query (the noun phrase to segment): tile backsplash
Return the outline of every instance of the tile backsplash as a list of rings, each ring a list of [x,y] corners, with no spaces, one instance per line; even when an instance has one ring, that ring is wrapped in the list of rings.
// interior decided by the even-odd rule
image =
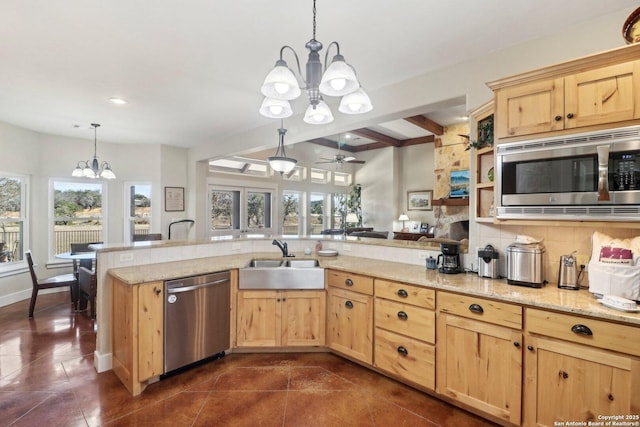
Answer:
[[[631,238],[640,235],[640,229],[601,226],[601,222],[595,227],[582,226],[576,227],[557,225],[543,225],[539,226],[521,225],[503,225],[479,223],[477,227],[477,236],[475,240],[477,247],[469,249],[469,255],[477,254],[477,248],[482,248],[489,243],[500,252],[500,274],[506,277],[506,252],[507,246],[515,242],[516,236],[520,234],[542,239],[545,247],[545,253],[543,258],[544,266],[544,279],[548,281],[550,285],[557,285],[560,256],[569,254],[574,251],[579,265],[582,264],[587,265],[591,255],[591,237],[594,231],[602,232],[616,238]],[[588,286],[588,271],[584,272],[580,282],[581,286]],[[475,268],[477,268],[477,257],[470,256]]]

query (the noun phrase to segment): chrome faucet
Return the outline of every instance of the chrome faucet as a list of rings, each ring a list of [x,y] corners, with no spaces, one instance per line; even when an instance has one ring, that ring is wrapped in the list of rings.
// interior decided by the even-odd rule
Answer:
[[[290,254],[288,252],[288,247],[287,243],[276,239],[272,240],[272,245],[276,245],[282,251],[283,257],[293,257],[296,255]]]

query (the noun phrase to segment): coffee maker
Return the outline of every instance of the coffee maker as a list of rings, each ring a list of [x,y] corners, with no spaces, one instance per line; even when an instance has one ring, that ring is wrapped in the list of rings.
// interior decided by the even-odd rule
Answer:
[[[457,274],[462,272],[461,261],[460,263],[459,244],[457,243],[440,243],[441,254],[438,255],[438,272],[446,274]]]

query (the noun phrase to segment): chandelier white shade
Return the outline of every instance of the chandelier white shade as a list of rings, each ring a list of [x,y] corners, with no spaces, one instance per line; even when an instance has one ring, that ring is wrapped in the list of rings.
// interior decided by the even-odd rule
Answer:
[[[351,212],[346,214],[345,223],[349,224],[350,223],[357,223],[359,222],[358,217],[356,213]]]
[[[344,58],[340,53],[340,45],[334,41],[330,43],[325,54],[325,66],[327,63],[329,51],[333,45],[337,51],[330,64],[323,69],[319,52],[323,47],[322,43],[316,40],[316,1],[313,0],[313,37],[304,45],[308,50],[308,59],[306,65],[306,78],[301,70],[299,57],[293,48],[286,45],[280,48],[280,57],[276,62],[275,66],[267,75],[261,87],[261,92],[265,97],[259,111],[263,116],[271,118],[280,118],[292,116],[293,112],[288,102],[298,98],[301,94],[301,88],[296,76],[283,58],[284,50],[290,50],[293,54],[296,61],[299,78],[304,84],[309,100],[309,106],[306,111],[303,120],[310,124],[324,124],[332,122],[334,118],[322,95],[339,97],[343,97],[338,111],[348,114],[361,114],[369,111],[373,108],[369,98],[362,88],[353,67],[346,63]],[[287,105],[275,103],[276,101],[286,101]],[[345,101],[351,94],[355,95]]]
[[[279,138],[279,142],[278,147],[274,155],[267,158],[268,163],[273,170],[282,174],[288,173],[294,169],[297,163],[297,160],[292,158],[287,157],[285,150],[284,143],[284,136],[287,130],[283,128],[282,124],[281,122],[281,126],[278,130]]]
[[[80,161],[78,162],[76,167],[72,173],[72,177],[84,177],[93,179],[98,178],[102,178],[110,180],[117,178],[108,162],[104,162],[100,163],[97,158],[97,128],[101,125],[93,122],[91,125],[94,129],[94,155],[92,160]]]

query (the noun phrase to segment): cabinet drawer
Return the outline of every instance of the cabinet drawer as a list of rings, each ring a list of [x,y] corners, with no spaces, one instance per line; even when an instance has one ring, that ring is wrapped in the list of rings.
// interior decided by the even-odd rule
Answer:
[[[437,306],[440,311],[487,322],[511,328],[518,329],[522,329],[522,308],[517,305],[490,300],[472,296],[454,294],[445,292],[438,292],[437,299]]]
[[[376,297],[375,302],[375,321],[376,327],[382,328],[405,335],[409,337],[417,339],[431,343],[435,343],[435,312],[427,309],[387,300]]]
[[[578,316],[558,313],[535,309],[527,309],[525,314],[526,326],[528,332],[601,348],[633,355],[640,356],[640,328]]]
[[[376,279],[375,282],[375,289],[376,297],[379,297],[417,306],[431,309],[435,309],[435,290],[417,286],[410,285],[398,282]]]
[[[333,270],[327,270],[326,277],[328,285],[331,286],[363,293],[369,295],[373,295],[373,278],[356,274]]]
[[[376,328],[375,335],[375,366],[380,369],[402,378],[421,385],[432,390],[435,388],[435,346],[413,339]]]

